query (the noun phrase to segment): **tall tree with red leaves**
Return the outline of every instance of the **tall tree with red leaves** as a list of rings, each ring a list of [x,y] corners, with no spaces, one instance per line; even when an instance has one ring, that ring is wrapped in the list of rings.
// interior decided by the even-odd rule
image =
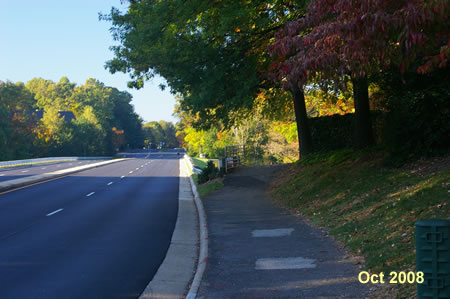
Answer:
[[[431,72],[435,69],[445,67],[450,56],[449,22],[450,0],[401,0],[397,1],[381,0],[315,0],[308,5],[306,16],[289,23],[276,34],[274,43],[268,49],[275,61],[272,68],[275,80],[280,81],[287,90],[300,89],[310,80],[315,79],[327,86],[331,79],[333,83],[339,82],[342,78],[350,76],[354,86],[356,125],[356,147],[362,148],[373,144],[373,140],[368,99],[367,76],[388,68],[397,67],[403,72],[413,69],[422,74]]]

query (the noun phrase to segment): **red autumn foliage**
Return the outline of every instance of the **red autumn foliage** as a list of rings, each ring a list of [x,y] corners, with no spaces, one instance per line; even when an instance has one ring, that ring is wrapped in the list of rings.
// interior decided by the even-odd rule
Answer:
[[[275,61],[271,68],[274,78],[288,88],[294,84],[302,85],[313,78],[331,79],[346,75],[357,77],[363,77],[384,68],[399,67],[402,72],[412,67],[419,73],[428,73],[437,68],[446,66],[450,56],[449,19],[449,0],[397,0],[314,0],[308,5],[305,17],[289,23],[276,34],[274,43],[269,47],[269,53]]]

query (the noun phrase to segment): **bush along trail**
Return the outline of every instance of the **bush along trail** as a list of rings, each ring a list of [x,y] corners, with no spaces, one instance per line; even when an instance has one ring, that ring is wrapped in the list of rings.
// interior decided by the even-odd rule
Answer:
[[[284,206],[308,219],[313,225],[322,227],[356,254],[364,257],[366,270],[373,273],[396,271],[415,271],[415,232],[414,223],[420,220],[433,218],[450,219],[450,156],[414,162],[401,168],[390,168],[383,166],[384,156],[379,152],[354,152],[344,150],[326,154],[315,154],[307,157],[300,162],[292,164],[279,173],[271,189],[272,196]],[[408,298],[416,294],[416,284],[385,284],[379,291],[390,297]]]
[[[202,172],[198,174],[194,174],[193,177],[195,183],[198,184],[198,190],[200,197],[204,197],[214,192],[223,188],[224,186],[223,181],[224,171],[219,169],[214,166],[213,162],[206,159],[192,158],[194,165],[202,169]]]

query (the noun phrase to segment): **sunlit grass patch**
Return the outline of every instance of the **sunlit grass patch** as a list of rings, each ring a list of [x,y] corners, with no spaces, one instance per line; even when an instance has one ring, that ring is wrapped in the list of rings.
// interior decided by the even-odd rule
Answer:
[[[211,194],[216,191],[222,189],[224,186],[222,177],[218,179],[212,180],[200,185],[198,185],[197,189],[200,196],[201,197],[205,197]]]

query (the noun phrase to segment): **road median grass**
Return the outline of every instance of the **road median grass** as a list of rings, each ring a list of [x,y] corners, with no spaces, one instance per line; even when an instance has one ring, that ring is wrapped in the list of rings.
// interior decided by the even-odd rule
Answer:
[[[292,164],[279,173],[271,189],[271,193],[276,200],[293,211],[302,215],[314,225],[325,228],[333,236],[356,254],[364,257],[366,269],[374,273],[384,272],[387,276],[390,271],[415,271],[415,232],[414,223],[419,220],[432,218],[449,219],[450,215],[449,193],[450,183],[449,156],[433,162],[424,161],[397,169],[383,167],[384,155],[379,152],[354,152],[345,150],[332,153],[312,155],[300,163]],[[408,298],[415,295],[416,285],[389,285],[384,291],[388,290],[390,297]]]

